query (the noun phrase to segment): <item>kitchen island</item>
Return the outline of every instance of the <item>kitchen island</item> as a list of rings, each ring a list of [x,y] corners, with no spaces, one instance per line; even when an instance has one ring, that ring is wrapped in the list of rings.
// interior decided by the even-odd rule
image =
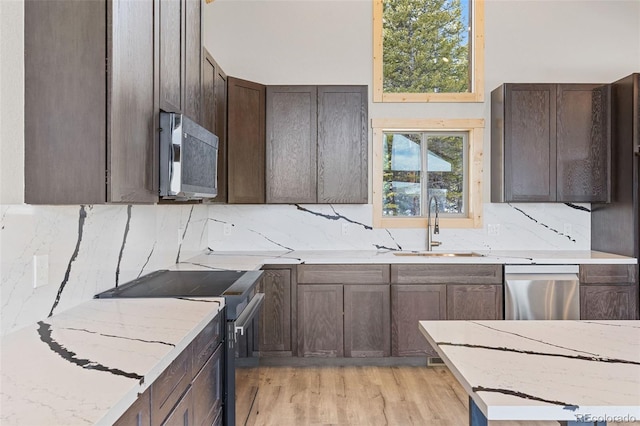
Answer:
[[[607,421],[630,422],[640,420],[640,321],[419,321],[419,329],[469,395],[470,425],[475,426],[487,425],[487,420],[557,420],[568,424],[605,425]]]

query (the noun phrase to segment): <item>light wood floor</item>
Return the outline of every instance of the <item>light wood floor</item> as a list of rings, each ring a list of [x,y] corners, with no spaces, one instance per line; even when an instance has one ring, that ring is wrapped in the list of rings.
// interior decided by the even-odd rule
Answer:
[[[399,366],[390,367],[358,366],[290,367],[268,366],[260,368],[260,389],[247,425],[256,426],[268,425],[289,426],[342,425],[365,426],[385,425],[396,426],[414,425],[427,426],[468,426],[468,396],[446,367],[421,367]],[[558,426],[558,422],[510,422],[502,421],[489,424],[503,426]],[[639,425],[637,423],[609,423],[610,426]]]

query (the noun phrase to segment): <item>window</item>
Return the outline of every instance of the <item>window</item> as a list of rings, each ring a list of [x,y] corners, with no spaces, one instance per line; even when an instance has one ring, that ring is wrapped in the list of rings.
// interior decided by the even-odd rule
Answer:
[[[483,16],[484,0],[374,0],[374,75],[373,88],[374,102],[480,102],[484,100],[483,78],[484,34]]]
[[[374,155],[373,222],[375,227],[425,227],[429,203],[433,196],[437,202],[443,227],[481,227],[482,157],[482,134],[485,120],[463,120],[459,119],[443,120],[405,120],[401,119],[387,120],[373,119]]]

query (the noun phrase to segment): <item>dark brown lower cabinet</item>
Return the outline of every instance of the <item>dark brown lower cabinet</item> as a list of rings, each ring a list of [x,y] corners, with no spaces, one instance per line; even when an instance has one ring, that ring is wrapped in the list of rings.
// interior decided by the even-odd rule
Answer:
[[[295,277],[292,267],[278,268],[265,267],[263,276],[257,290],[266,294],[260,317],[259,345],[261,356],[291,356],[295,354],[294,341],[291,337],[296,335],[295,330],[292,326],[292,317],[295,318],[295,304],[291,302],[296,300],[294,283]]]
[[[604,264],[600,265],[580,265],[580,318],[591,320],[634,320],[638,318],[638,265],[628,264]]]
[[[193,388],[189,387],[186,393],[181,398],[162,424],[162,426],[189,426],[194,424],[193,415]]]
[[[637,318],[637,306],[636,302],[638,297],[636,285],[583,285],[580,289],[580,315],[581,319],[595,320],[629,320]]]
[[[502,285],[487,285],[447,284],[447,320],[498,320],[503,319],[503,289]]]
[[[149,425],[150,423],[150,391],[148,388],[143,394],[139,395],[136,401],[129,408],[114,424],[114,426]]]
[[[389,285],[359,285],[344,285],[344,356],[349,357],[384,357],[390,355],[390,290]]]
[[[436,352],[428,343],[418,328],[418,320],[446,320],[446,293],[447,287],[443,284],[435,284],[431,285],[391,285],[391,315],[392,337],[391,352],[392,356],[437,356]]]
[[[298,356],[337,357],[344,357],[343,330],[344,319],[343,314],[343,286],[339,284],[314,284],[298,286]]]
[[[224,349],[222,328],[223,324],[223,316],[220,312],[172,362],[149,387],[115,423],[117,425],[147,425],[178,425],[182,426],[199,425],[214,425],[222,423],[223,371],[222,356]]]

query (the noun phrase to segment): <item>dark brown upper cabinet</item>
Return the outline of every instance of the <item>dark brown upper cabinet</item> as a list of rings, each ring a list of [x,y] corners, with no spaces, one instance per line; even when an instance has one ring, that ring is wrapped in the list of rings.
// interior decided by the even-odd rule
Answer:
[[[610,194],[610,86],[601,84],[504,84],[492,91],[491,104],[491,150],[491,202],[608,202]]]
[[[203,48],[202,69],[202,125],[210,131],[219,137],[218,153],[218,195],[211,202],[227,202],[227,91],[227,76],[208,51]]]
[[[317,121],[317,86],[267,86],[267,97],[266,122],[267,128],[266,165],[266,199],[267,203],[313,203],[317,202],[316,189]]]
[[[154,74],[154,1],[98,0],[83,2],[64,0],[60,1],[25,1],[25,202],[33,204],[96,204],[108,202],[157,202],[157,190],[154,145],[157,114]]]
[[[368,103],[366,86],[268,86],[267,91],[267,146],[266,151],[267,193],[266,197],[267,203],[366,203],[368,195],[367,163],[368,143],[367,113]]]
[[[159,0],[159,63],[160,109],[170,112],[184,113],[195,122],[201,122],[201,58],[202,44],[201,35],[202,31],[201,8],[201,0]]]
[[[368,199],[368,158],[368,138],[367,113],[368,107],[367,86],[319,86],[318,91],[318,150],[317,179],[318,183],[317,198],[317,203],[367,203]]]
[[[228,171],[227,175],[228,183],[228,203],[258,204],[265,202],[265,121],[266,87],[260,84],[228,76],[227,82],[228,90],[227,96],[228,120],[227,136],[228,146]]]

